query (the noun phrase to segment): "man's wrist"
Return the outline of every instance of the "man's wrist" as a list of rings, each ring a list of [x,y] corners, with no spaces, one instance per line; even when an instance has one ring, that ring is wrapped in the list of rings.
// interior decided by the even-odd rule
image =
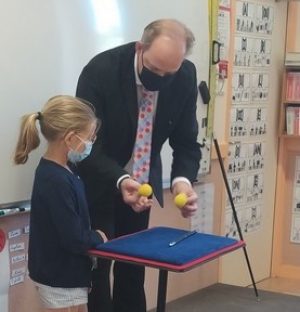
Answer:
[[[126,174],[122,176],[117,180],[116,185],[117,189],[120,189],[120,186],[123,180],[130,178],[130,175],[128,174]]]
[[[188,184],[190,186],[192,186],[191,182],[186,178],[184,177],[177,177],[172,180],[171,189],[173,189],[174,185],[179,182],[184,182]]]

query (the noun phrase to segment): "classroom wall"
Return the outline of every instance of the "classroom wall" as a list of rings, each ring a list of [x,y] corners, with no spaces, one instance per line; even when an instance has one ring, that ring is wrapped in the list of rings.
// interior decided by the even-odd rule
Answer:
[[[244,236],[251,265],[255,280],[260,281],[270,277],[272,256],[273,225],[274,217],[274,210],[275,188],[277,164],[278,128],[278,110],[281,97],[281,91],[282,75],[284,67],[285,41],[286,33],[287,7],[287,3],[278,2],[271,0],[258,1],[254,0],[253,3],[271,5],[274,7],[274,24],[272,42],[272,56],[270,73],[269,92],[269,98],[268,103],[269,107],[267,119],[268,121],[268,129],[265,140],[268,146],[265,158],[264,181],[264,191],[262,205],[262,212],[260,230]],[[220,282],[242,286],[250,285],[251,283],[243,251],[241,250],[230,254],[221,260]],[[234,34],[234,29],[231,33]]]
[[[5,246],[6,252],[0,252],[0,274],[1,278],[0,283],[0,312],[12,312],[29,311],[36,312],[41,311],[38,298],[32,282],[28,277],[27,266],[28,231],[25,229],[29,224],[29,213],[20,213],[17,215],[6,216],[0,218],[0,229],[6,234],[6,242]],[[19,269],[19,273],[25,269],[24,273],[17,274],[16,272],[14,277],[12,272]],[[19,248],[15,246],[20,244],[24,244],[24,248]],[[21,261],[16,260],[21,259],[25,254],[25,259]],[[9,238],[10,234],[8,234],[14,232],[16,233]]]
[[[37,0],[0,1],[0,12],[5,12],[0,20],[0,35],[1,39],[0,60],[0,130],[2,134],[1,143],[5,146],[0,155],[0,162],[5,165],[1,167],[0,186],[0,204],[8,203],[30,199],[34,170],[43,151],[44,145],[32,152],[25,166],[13,166],[12,157],[19,130],[21,116],[39,111],[44,103],[52,96],[58,94],[67,94],[74,95],[78,78],[83,67],[98,53],[128,42],[139,40],[146,25],[155,19],[164,18],[176,18],[180,20],[193,30],[196,40],[192,53],[188,57],[196,65],[198,82],[208,80],[209,62],[209,41],[208,4],[207,0],[202,4],[197,0],[190,0],[190,6],[183,10],[181,0],[153,0],[145,5],[144,1],[134,0],[63,0],[41,1]],[[162,155],[163,173],[163,180],[170,180],[170,161],[171,149],[166,142]],[[202,125],[202,118],[206,117],[207,105],[203,105],[199,95],[197,113],[200,117],[198,122]],[[205,126],[200,126],[199,131],[199,143],[205,136]],[[209,154],[203,153],[203,158],[209,162]],[[108,19],[106,15],[107,11],[111,12]]]

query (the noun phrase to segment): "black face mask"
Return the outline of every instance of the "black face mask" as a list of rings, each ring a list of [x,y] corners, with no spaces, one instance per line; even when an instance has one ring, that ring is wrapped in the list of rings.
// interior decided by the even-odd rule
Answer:
[[[176,73],[167,75],[165,76],[160,76],[150,70],[144,66],[143,61],[143,54],[142,57],[142,63],[143,67],[141,72],[139,75],[139,77],[143,85],[147,90],[152,91],[159,91],[164,89],[171,84],[176,75]]]
[[[147,90],[152,91],[158,91],[162,90],[171,84],[176,75],[176,73],[164,76],[160,76],[146,68],[147,67],[143,66],[141,73],[139,77],[143,85]]]

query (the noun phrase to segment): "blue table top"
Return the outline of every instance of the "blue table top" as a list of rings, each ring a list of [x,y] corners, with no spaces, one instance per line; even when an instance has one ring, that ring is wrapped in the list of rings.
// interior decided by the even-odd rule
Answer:
[[[142,264],[156,266],[160,267],[165,266],[169,269],[186,269],[202,262],[206,262],[221,255],[241,247],[245,246],[245,242],[230,238],[209,234],[197,233],[193,234],[171,247],[168,245],[173,241],[179,238],[183,235],[189,233],[189,231],[175,228],[165,227],[155,227],[147,230],[114,239],[104,244],[98,245],[95,251],[88,252],[96,256],[105,257],[117,260],[135,262],[141,262]]]

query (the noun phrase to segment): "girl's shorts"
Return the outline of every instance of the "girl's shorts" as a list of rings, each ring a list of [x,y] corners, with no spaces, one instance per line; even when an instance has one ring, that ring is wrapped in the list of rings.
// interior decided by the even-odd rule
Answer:
[[[34,282],[38,291],[43,304],[45,308],[52,309],[64,308],[74,306],[82,305],[87,303],[88,299],[88,287],[82,288],[65,288],[53,287]]]

